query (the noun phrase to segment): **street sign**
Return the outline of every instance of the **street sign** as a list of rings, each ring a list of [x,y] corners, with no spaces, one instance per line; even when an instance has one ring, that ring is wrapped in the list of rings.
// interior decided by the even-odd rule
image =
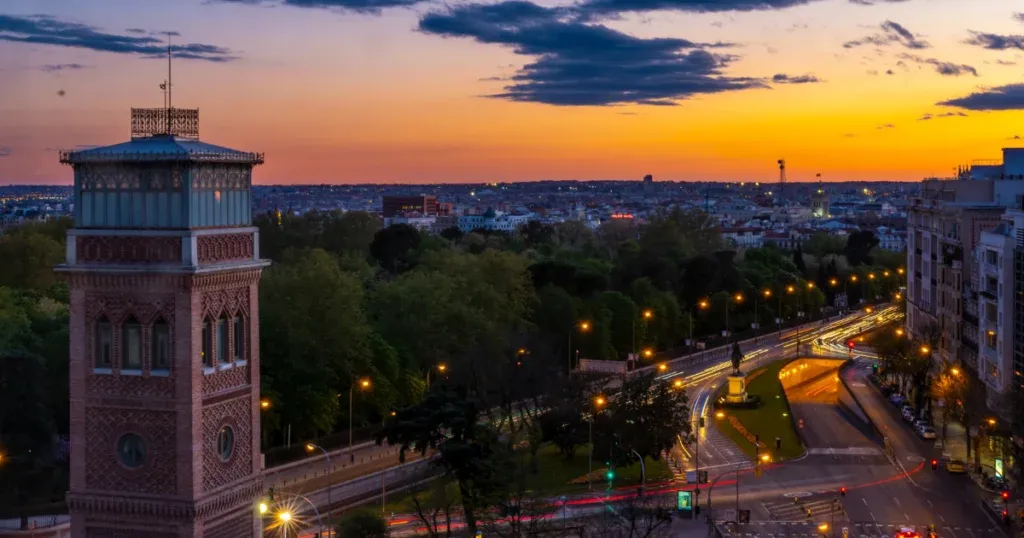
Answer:
[[[689,491],[682,490],[677,492],[677,510],[693,510],[692,497],[692,493],[693,492]]]
[[[750,524],[750,510],[744,509],[740,509],[738,515],[738,520],[737,518],[738,523],[745,524]]]

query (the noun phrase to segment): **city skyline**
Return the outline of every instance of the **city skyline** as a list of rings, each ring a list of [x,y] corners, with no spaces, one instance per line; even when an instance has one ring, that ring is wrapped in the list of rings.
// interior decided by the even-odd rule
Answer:
[[[508,1],[487,4],[348,0],[212,0],[130,9],[131,2],[50,2],[43,13],[33,2],[16,0],[0,14],[0,68],[13,83],[0,86],[0,113],[12,121],[0,123],[0,184],[70,183],[71,175],[57,161],[56,149],[111,144],[128,139],[128,108],[163,105],[160,84],[166,78],[165,31],[175,32],[174,105],[202,110],[202,138],[218,144],[268,153],[267,164],[254,175],[258,184],[375,183],[465,183],[575,179],[638,179],[650,172],[656,180],[777,181],[776,158],[787,158],[790,181],[853,181],[918,180],[927,176],[951,176],[955,166],[998,156],[1000,148],[1020,146],[1024,85],[1018,82],[1024,50],[1024,16],[1012,1],[925,0],[858,2],[843,0],[678,0],[666,2],[583,1],[575,4]]]

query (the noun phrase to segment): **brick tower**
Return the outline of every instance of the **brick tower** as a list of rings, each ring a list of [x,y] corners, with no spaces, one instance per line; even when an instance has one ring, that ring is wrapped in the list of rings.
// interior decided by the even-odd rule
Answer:
[[[66,263],[56,268],[67,275],[70,289],[70,335],[71,473],[68,500],[74,538],[116,538],[249,537],[262,535],[253,504],[262,489],[259,420],[258,280],[267,262],[259,258],[257,230],[251,224],[251,171],[264,161],[262,155],[211,145],[198,141],[198,109],[132,109],[130,142],[61,154],[61,162],[73,166],[76,227],[68,232]]]

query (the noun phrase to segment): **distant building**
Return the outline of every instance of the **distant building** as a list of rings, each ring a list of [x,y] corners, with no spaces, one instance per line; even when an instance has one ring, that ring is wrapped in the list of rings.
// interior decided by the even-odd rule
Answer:
[[[819,185],[811,195],[811,217],[817,219],[826,219],[831,217],[829,210],[829,196],[819,181]]]
[[[384,196],[382,200],[382,217],[386,219],[392,217],[408,212],[416,212],[424,216],[437,216],[440,212],[442,205],[438,203],[436,196],[428,195],[421,195],[419,196]],[[451,204],[443,204],[446,209],[450,211]]]
[[[765,241],[764,230],[759,228],[745,227],[747,228],[723,228],[721,232],[723,239],[740,248],[759,248],[763,246]]]
[[[459,229],[466,233],[472,232],[474,230],[481,229],[490,231],[513,232],[533,218],[533,214],[502,214],[497,212],[492,208],[488,208],[482,215],[463,215],[458,217],[457,224]]]
[[[653,175],[648,174],[644,176],[642,183],[642,188],[644,192],[650,192],[653,188]]]

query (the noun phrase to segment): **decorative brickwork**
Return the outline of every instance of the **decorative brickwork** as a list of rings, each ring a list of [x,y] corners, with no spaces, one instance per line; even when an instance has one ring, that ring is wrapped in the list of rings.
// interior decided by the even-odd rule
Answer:
[[[252,444],[252,402],[250,396],[241,397],[207,406],[203,410],[203,491],[209,491],[251,476],[253,463]],[[232,429],[234,441],[232,453],[225,462],[218,451],[217,434],[225,425]]]
[[[197,237],[197,244],[198,260],[200,264],[208,264],[228,262],[233,261],[250,260],[254,259],[254,237],[252,233],[241,233],[238,234],[202,235]]]
[[[86,538],[177,538],[177,533],[173,532],[163,532],[150,530],[146,530],[141,528],[116,528],[106,527],[90,526],[86,528]]]
[[[250,385],[250,371],[248,365],[244,366],[236,366],[231,368],[220,370],[214,373],[204,375],[202,381],[203,395],[206,396],[239,387]]]
[[[81,263],[180,263],[182,258],[182,237],[160,236],[77,236],[76,241],[76,262]]]
[[[221,289],[205,292],[201,296],[201,310],[204,319],[214,320],[224,316],[229,318],[239,315],[249,317],[249,287],[238,287],[237,288]]]
[[[114,376],[107,374],[87,375],[87,395],[94,398],[142,398],[149,399],[153,398],[168,399],[174,397],[175,382],[174,378],[169,376],[143,377],[136,375],[128,375]]]
[[[125,408],[119,409],[92,407],[85,414],[85,439],[86,484],[89,489],[124,493],[175,494],[177,490],[176,470],[175,415],[173,411],[154,411]],[[145,448],[145,455],[139,468],[130,469],[120,463],[116,450],[118,439],[126,433],[135,433],[142,438]]]
[[[210,274],[201,274],[190,278],[187,284],[192,291],[210,291],[214,290],[219,291],[229,288],[246,287],[258,282],[261,275],[261,269],[253,269],[251,270],[218,272]]]

